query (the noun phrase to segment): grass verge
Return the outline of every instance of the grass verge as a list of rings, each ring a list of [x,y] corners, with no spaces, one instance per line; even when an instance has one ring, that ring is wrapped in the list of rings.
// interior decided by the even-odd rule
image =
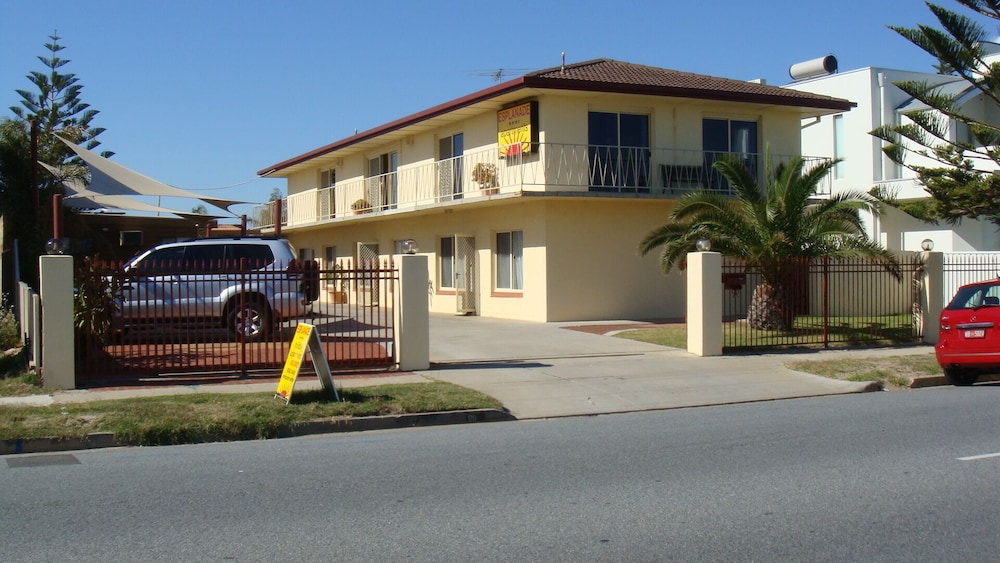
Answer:
[[[783,331],[751,329],[744,321],[723,323],[723,342],[725,347],[732,349],[762,348],[785,349],[795,348],[810,349],[822,348],[822,319],[817,317],[798,316],[791,330]],[[828,347],[842,348],[866,344],[873,345],[912,343],[914,339],[908,316],[891,316],[856,318],[842,317],[832,319],[827,326]],[[644,329],[627,330],[614,335],[623,338],[679,348],[686,348],[686,326],[675,326]]]
[[[478,409],[501,409],[502,405],[491,397],[469,389],[441,382],[364,387],[339,391],[344,401],[337,402],[320,390],[295,392],[289,405],[275,398],[272,393],[236,394],[203,393],[94,402],[59,404],[48,406],[5,406],[0,409],[0,440],[47,437],[58,438],[84,438],[88,433],[103,432],[115,433],[119,443],[130,445],[157,445],[236,440],[275,438],[295,423],[366,416]]]
[[[15,353],[0,353],[0,397],[11,396],[22,396],[47,393],[51,390],[41,387],[39,378],[36,374],[29,372],[23,348]]]
[[[32,373],[23,373],[18,375],[13,374],[6,376],[0,375],[0,397],[14,397],[49,393],[51,390],[45,388],[40,385],[40,381],[37,375]]]
[[[786,365],[791,369],[834,379],[862,382],[878,382],[885,390],[900,390],[909,389],[913,379],[917,377],[944,374],[932,353],[913,356],[898,356],[819,360],[807,360],[792,362]],[[677,348],[686,348],[686,329],[682,327],[665,327],[659,328],[629,330],[617,333],[617,337]]]

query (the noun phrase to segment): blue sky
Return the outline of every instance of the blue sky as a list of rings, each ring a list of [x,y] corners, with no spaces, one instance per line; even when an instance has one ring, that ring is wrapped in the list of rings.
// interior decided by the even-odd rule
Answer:
[[[83,86],[82,99],[100,112],[93,124],[107,129],[98,139],[120,164],[169,184],[216,197],[264,202],[274,187],[285,188],[283,179],[257,179],[255,171],[331,142],[492,85],[488,72],[502,69],[535,70],[559,65],[563,51],[569,63],[604,57],[660,67],[745,80],[763,78],[772,86],[789,83],[788,68],[795,63],[833,53],[842,71],[871,66],[930,71],[933,60],[885,26],[937,23],[920,0],[841,0],[833,3],[804,0],[661,0],[610,3],[586,0],[505,4],[450,1],[351,3],[341,1],[175,0],[160,2],[121,0],[47,0],[42,3],[0,0],[0,115],[12,116],[9,107],[18,104],[17,88],[36,91],[25,75],[45,69],[37,58],[48,54],[43,45],[54,32],[61,36],[62,57],[72,61],[60,70],[75,74]],[[188,210],[199,202],[182,200],[171,206]],[[941,5],[964,14],[957,2],[938,0]],[[249,214],[250,206],[237,206],[233,211]]]

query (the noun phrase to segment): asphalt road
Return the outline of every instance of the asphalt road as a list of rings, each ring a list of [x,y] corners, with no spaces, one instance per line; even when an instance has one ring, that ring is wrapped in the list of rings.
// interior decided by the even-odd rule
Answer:
[[[391,561],[642,561],[955,561],[994,560],[999,552],[1000,457],[976,457],[1000,452],[1000,384],[966,388],[942,388],[893,393],[873,393],[678,410],[193,446],[114,449],[0,458],[0,559],[7,561],[218,561]]]

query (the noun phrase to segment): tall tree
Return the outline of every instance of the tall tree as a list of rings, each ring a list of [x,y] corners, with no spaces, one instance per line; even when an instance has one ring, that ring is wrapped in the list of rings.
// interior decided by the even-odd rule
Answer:
[[[742,160],[730,157],[712,164],[729,182],[736,198],[726,197],[715,192],[699,191],[688,194],[680,199],[665,224],[649,232],[640,243],[639,251],[642,256],[662,246],[660,257],[664,272],[684,266],[687,253],[694,251],[698,240],[704,238],[711,241],[712,249],[726,255],[743,257],[749,267],[761,274],[762,281],[755,289],[747,316],[749,325],[754,328],[787,330],[792,324],[791,305],[786,299],[786,288],[802,260],[824,256],[841,257],[868,257],[881,263],[894,273],[898,268],[894,255],[866,237],[860,217],[861,210],[875,211],[876,200],[861,192],[846,192],[821,200],[814,199],[819,183],[837,162],[828,160],[807,170],[803,158],[797,157],[772,169],[769,161],[767,185],[761,186]]]
[[[44,170],[32,175],[33,166],[31,144],[33,122],[36,128],[38,160],[54,166],[63,166],[76,160],[73,152],[56,138],[56,134],[94,150],[99,144],[96,138],[104,130],[91,124],[98,113],[81,100],[82,86],[74,74],[61,71],[71,61],[60,56],[65,47],[59,43],[60,37],[54,33],[44,45],[49,55],[37,57],[45,67],[45,71],[32,71],[26,76],[38,91],[17,90],[21,104],[9,107],[15,118],[3,117],[0,122],[0,212],[4,213],[5,240],[15,238],[19,241],[22,276],[31,283],[37,282],[37,256],[43,252],[45,242],[51,235],[51,196],[61,190],[61,184]],[[38,208],[33,207],[38,200]]]
[[[945,93],[934,84],[924,81],[906,81],[895,83],[899,88],[928,107],[906,113],[909,121],[896,126],[886,125],[873,130],[871,134],[885,141],[883,151],[892,160],[913,170],[932,198],[926,202],[896,202],[891,193],[873,192],[877,197],[917,218],[933,222],[941,219],[954,224],[965,218],[989,220],[1000,227],[1000,175],[995,172],[1000,166],[1000,122],[995,117],[1000,106],[1000,55],[984,27],[971,17],[953,12],[935,4],[927,3],[942,29],[923,24],[913,28],[888,26],[937,60],[937,67],[962,78],[985,99],[985,106],[979,104],[963,106],[961,102],[966,95]],[[1000,0],[956,0],[959,4],[981,16],[1000,22]],[[916,162],[907,163],[907,156],[917,156]],[[955,133],[968,130],[968,135]]]

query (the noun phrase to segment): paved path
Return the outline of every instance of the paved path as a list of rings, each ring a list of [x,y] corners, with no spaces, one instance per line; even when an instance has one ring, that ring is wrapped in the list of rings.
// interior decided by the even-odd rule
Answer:
[[[432,320],[431,369],[421,375],[479,390],[500,400],[518,419],[597,414],[723,404],[870,391],[871,384],[833,380],[784,368],[784,364],[802,358],[821,358],[846,355],[867,356],[882,354],[931,354],[931,346],[884,350],[827,351],[798,354],[781,354],[699,357],[677,349],[565,329],[575,323],[531,323],[472,317],[434,316]]]

